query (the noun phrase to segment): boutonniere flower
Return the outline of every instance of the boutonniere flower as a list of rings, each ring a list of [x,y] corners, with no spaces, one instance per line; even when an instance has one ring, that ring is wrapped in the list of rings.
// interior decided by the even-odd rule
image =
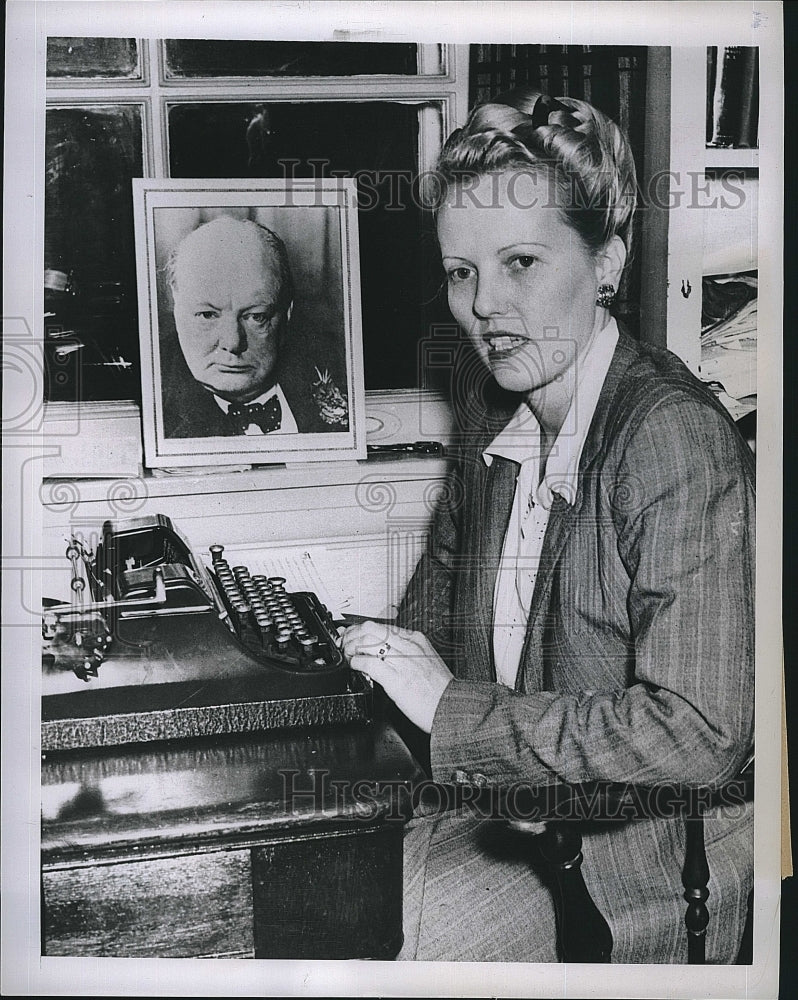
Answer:
[[[348,417],[348,403],[347,398],[333,382],[328,370],[321,372],[317,366],[315,369],[317,378],[312,384],[312,397],[319,410],[321,418],[325,423],[332,425],[346,425]]]

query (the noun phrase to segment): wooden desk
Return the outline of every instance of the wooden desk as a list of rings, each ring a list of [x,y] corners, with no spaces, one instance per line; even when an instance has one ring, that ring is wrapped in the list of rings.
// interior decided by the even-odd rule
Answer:
[[[373,726],[267,734],[252,739],[229,738],[47,756],[42,767],[42,840],[43,952],[48,955],[298,958],[393,958],[401,946],[402,836],[411,786],[424,776],[391,725],[381,716]]]

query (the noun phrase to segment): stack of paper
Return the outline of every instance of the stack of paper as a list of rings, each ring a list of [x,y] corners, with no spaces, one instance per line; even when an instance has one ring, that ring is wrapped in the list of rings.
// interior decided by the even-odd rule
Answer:
[[[701,356],[700,373],[703,380],[710,384],[736,419],[756,408],[757,378],[757,298],[752,298],[726,319],[703,329],[701,337]],[[756,278],[748,275],[734,275],[725,279],[756,286]],[[722,283],[724,279],[715,279]]]

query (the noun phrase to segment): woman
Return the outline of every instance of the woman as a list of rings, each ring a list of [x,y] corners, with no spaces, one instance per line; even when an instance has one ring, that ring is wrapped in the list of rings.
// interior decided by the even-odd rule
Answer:
[[[513,409],[502,414],[482,406],[459,452],[426,554],[412,580],[396,628],[367,622],[347,630],[343,646],[353,666],[376,680],[410,720],[430,735],[431,770],[436,780],[494,784],[597,780],[718,784],[735,775],[751,746],[753,729],[753,461],[727,414],[674,355],[637,343],[619,330],[609,310],[628,255],[636,186],[632,155],[618,126],[585,102],[522,90],[481,106],[446,143],[439,168],[444,190],[436,220],[451,309],[498,386],[514,395]],[[556,961],[551,894],[499,826],[477,816],[447,815],[414,819],[406,840],[405,959]],[[613,962],[682,962],[686,953],[681,875],[685,827],[677,820],[594,825],[584,839],[584,879],[614,933]],[[752,814],[739,808],[713,810],[706,822],[711,915],[706,960],[734,961],[752,879]]]

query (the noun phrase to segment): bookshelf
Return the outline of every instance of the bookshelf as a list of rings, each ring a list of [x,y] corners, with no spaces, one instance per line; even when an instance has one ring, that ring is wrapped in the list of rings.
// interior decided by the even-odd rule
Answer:
[[[718,141],[756,142],[758,93],[755,50],[736,48],[729,58],[728,50],[693,47],[649,50],[647,155],[644,170],[644,189],[649,195],[646,207],[649,218],[642,254],[650,260],[667,260],[667,280],[663,286],[661,267],[645,268],[643,338],[677,353],[695,374],[710,384],[736,420],[756,410],[756,293],[759,151],[754,146],[719,145]],[[731,65],[730,86],[724,91],[722,74]],[[656,177],[668,176],[668,185],[657,184]]]

